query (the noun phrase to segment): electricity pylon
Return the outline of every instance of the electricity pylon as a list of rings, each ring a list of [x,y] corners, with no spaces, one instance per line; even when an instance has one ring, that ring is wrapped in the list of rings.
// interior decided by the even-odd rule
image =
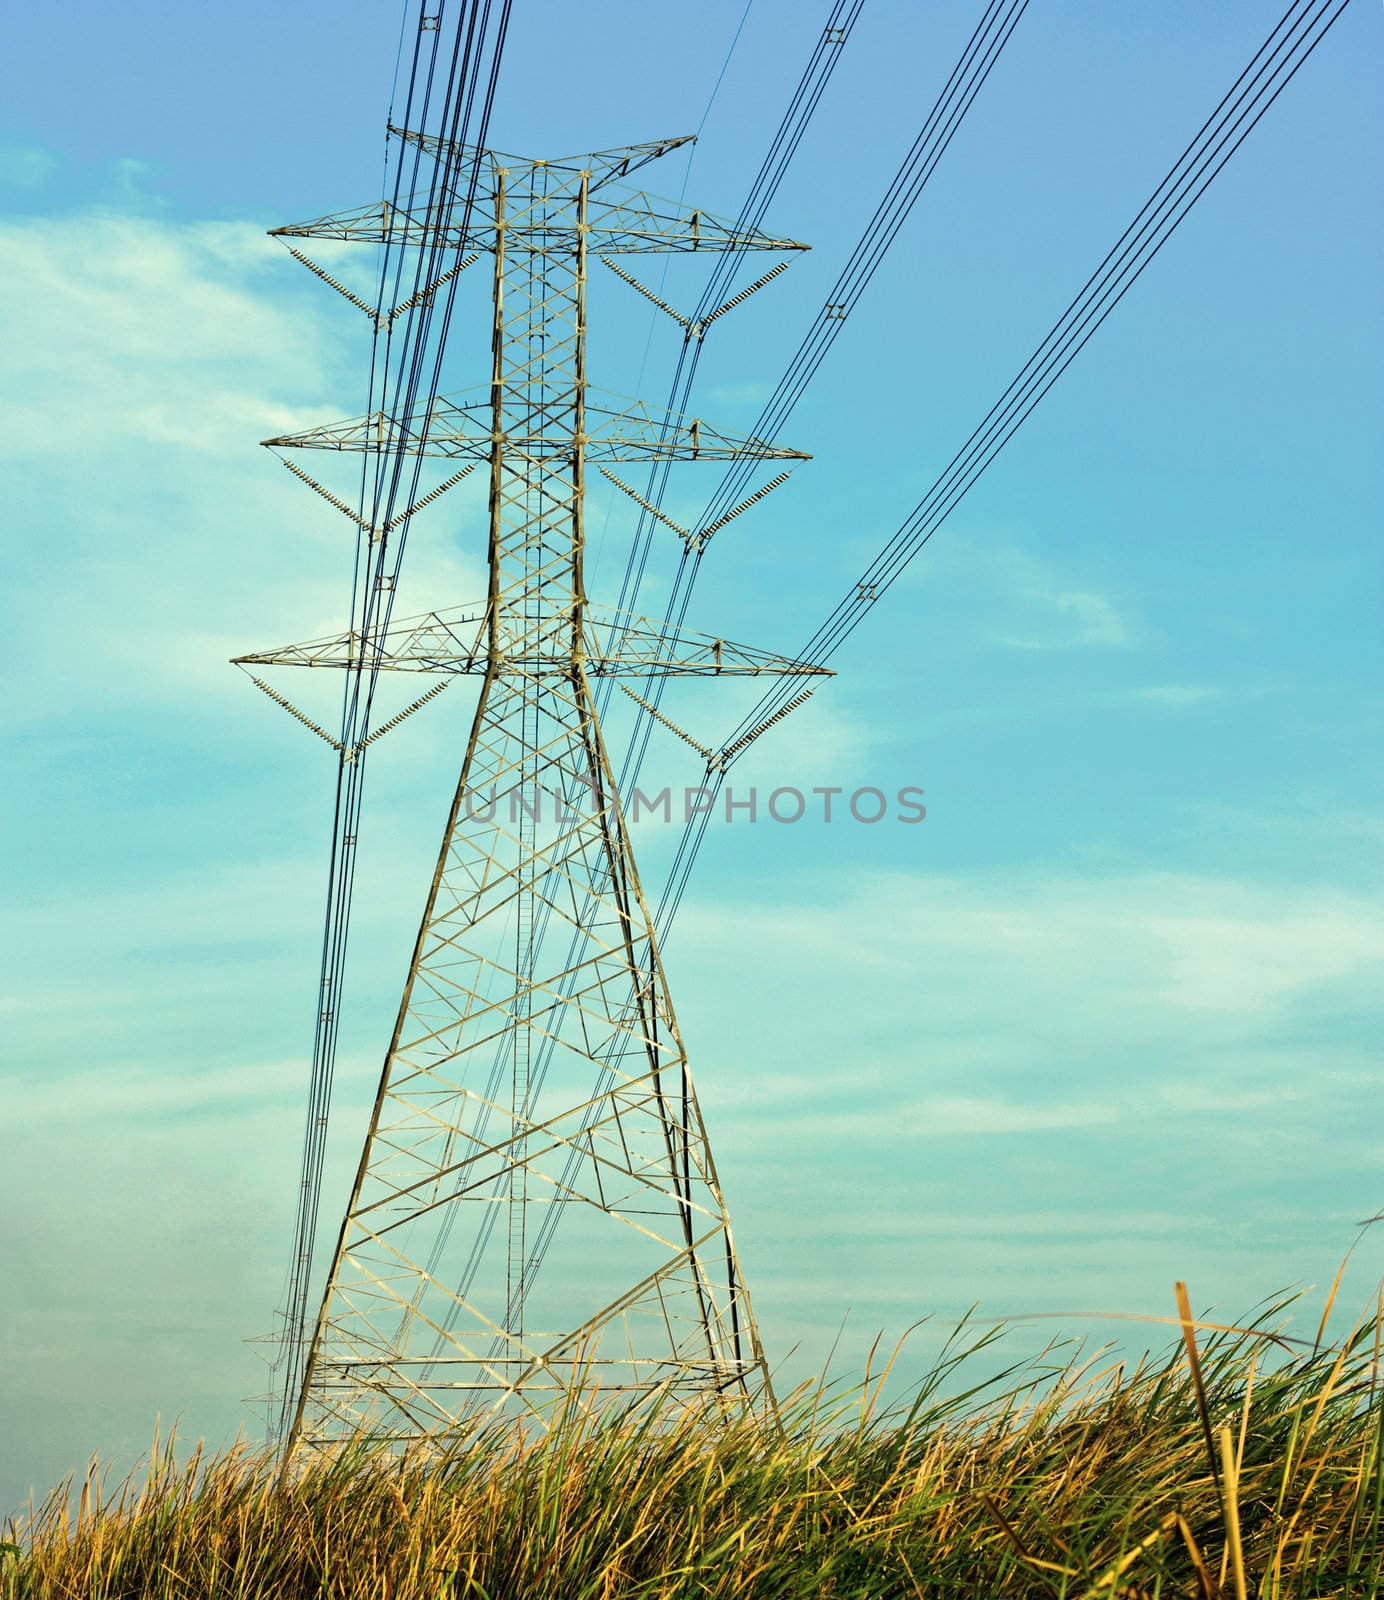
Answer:
[[[382,669],[482,677],[479,700],[360,1160],[308,1352],[288,1450],[325,1446],[359,1430],[401,1442],[444,1433],[485,1405],[545,1416],[559,1403],[767,1393],[768,1373],[598,717],[592,679],[622,675],[814,674],[819,668],[593,608],[585,591],[583,508],[587,462],[799,458],[758,440],[734,440],[697,420],[597,402],[586,383],[587,271],[591,257],[660,251],[789,250],[803,247],[614,186],[616,181],[684,140],[545,162],[483,152],[479,191],[464,228],[386,204],[275,231],[284,236],[430,246],[493,254],[493,368],[488,398],[474,405],[439,399],[422,415],[376,415],[265,442],[304,449],[398,451],[489,462],[489,593],[483,604],[406,619],[371,639],[353,634],[240,658],[245,664],[353,667],[366,652]],[[430,136],[402,133],[437,158],[478,159]]]

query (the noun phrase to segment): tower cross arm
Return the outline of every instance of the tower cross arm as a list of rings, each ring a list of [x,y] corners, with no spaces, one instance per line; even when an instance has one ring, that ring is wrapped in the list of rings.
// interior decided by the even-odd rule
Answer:
[[[487,635],[488,610],[483,604],[421,614],[365,635],[350,633],[247,654],[234,659],[239,666],[357,669],[362,663],[383,670],[439,674],[483,674],[489,671],[567,675],[571,671],[571,616],[556,614],[536,626],[517,627],[511,640],[501,619],[492,648]],[[589,603],[584,608],[582,663],[591,676],[662,676],[731,677],[767,675],[816,678],[831,675],[828,668],[702,633],[669,629],[650,620]]]
[[[805,251],[810,247],[803,242],[776,235],[751,225],[729,220],[702,209],[696,209],[646,193],[620,191],[590,204],[590,248],[605,254],[675,252]]]
[[[674,252],[804,251],[806,244],[648,194],[620,189],[589,201],[582,230],[587,250],[607,255]],[[271,229],[271,237],[489,251],[496,248],[497,230],[493,198],[478,194],[467,209],[462,192],[440,202],[409,195],[397,203],[382,201]],[[544,250],[575,250],[579,228],[571,217],[554,212],[551,194],[525,194],[522,189],[507,188],[504,233],[512,243],[522,239]]]
[[[379,412],[264,440],[265,447],[402,453],[457,458],[490,459],[499,448],[509,455],[537,461],[571,458],[580,447],[589,461],[740,460],[786,461],[811,459],[807,454],[751,436],[731,436],[702,420],[632,402],[620,407],[588,400],[584,409],[584,432],[556,424],[547,414],[522,416],[497,433],[492,402],[439,397],[427,411],[396,416]]]
[[[537,160],[457,142],[441,136],[388,124],[388,133],[463,172],[469,184],[471,169],[488,167],[492,172],[523,173],[532,170],[562,181],[586,177],[588,192],[593,193],[605,183],[625,177],[652,161],[695,140],[696,135],[681,135],[601,151]]]
[[[481,196],[471,208],[466,227],[462,227],[463,209],[409,195],[399,203],[384,200],[328,214],[309,220],[285,224],[268,231],[270,237],[286,239],[325,239],[343,242],[445,248],[461,250],[494,250],[495,238],[493,210]]]

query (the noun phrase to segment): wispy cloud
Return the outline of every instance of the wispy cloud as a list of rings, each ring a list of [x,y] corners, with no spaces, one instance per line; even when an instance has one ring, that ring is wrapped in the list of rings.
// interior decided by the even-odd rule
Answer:
[[[942,1094],[908,1100],[883,1112],[856,1112],[839,1108],[814,1118],[809,1116],[789,1117],[785,1130],[797,1135],[828,1132],[844,1140],[864,1134],[872,1138],[927,1140],[964,1136],[983,1137],[1056,1132],[1107,1125],[1119,1121],[1123,1110],[1112,1102],[1072,1102],[1053,1105],[1026,1104],[1016,1100],[959,1094]]]
[[[1313,886],[1284,889],[1196,874],[1149,871],[1096,876],[1047,874],[1031,869],[1004,874],[872,876],[841,898],[840,884],[820,875],[815,881],[826,900],[774,910],[748,905],[737,910],[737,925],[779,950],[791,950],[816,969],[831,964],[846,972],[874,971],[881,980],[905,979],[950,993],[990,993],[1003,970],[1011,986],[1059,987],[1109,1008],[1136,999],[1148,1007],[1217,1011],[1253,1018],[1287,1007],[1316,986],[1337,980],[1367,978],[1384,959],[1384,905],[1375,897]],[[963,964],[973,982],[957,983]],[[689,923],[705,914],[690,907]],[[901,1004],[915,990],[898,990]]]
[[[1132,643],[1128,624],[1108,599],[1090,591],[1066,591],[1035,586],[1027,589],[1026,596],[1032,608],[1049,610],[1051,614],[1044,630],[1023,635],[1007,635],[1001,641],[1015,648],[1039,650],[1102,646],[1122,648]]]
[[[1041,557],[1006,533],[998,532],[988,536],[976,535],[968,542],[949,541],[932,553],[921,582],[945,585],[950,592],[965,595],[972,636],[1002,647],[1030,651],[1062,651],[1087,648],[1127,649],[1140,642],[1141,630],[1124,603],[1092,586],[1085,575],[1047,557]]]
[[[1172,709],[1182,709],[1224,701],[1230,692],[1222,687],[1208,685],[1186,684],[1165,684],[1138,687],[1125,692],[1124,700]]]
[[[708,390],[707,397],[710,402],[738,410],[749,407],[761,407],[771,393],[770,385],[762,382],[742,382],[714,385]]]
[[[1303,1105],[1317,1113],[1329,1087],[1347,1104],[1370,1067],[1366,1048],[1343,1045],[1335,1019],[1357,1038],[1377,1012],[1384,967],[1384,897],[1314,885],[1280,888],[1191,873],[1012,870],[1004,874],[872,874],[850,879],[826,871],[804,880],[790,905],[748,901],[685,905],[677,936],[678,969],[693,1007],[713,1008],[719,1045],[708,1064],[708,1106],[748,1147],[772,1134],[866,1152],[936,1149],[938,1140],[1034,1137],[1036,1149],[1073,1136],[1097,1136],[1110,1156],[1153,1135],[1172,1141],[1178,1128],[1233,1126],[1242,1156],[1265,1138],[1291,1137]]]
[[[12,727],[79,715],[99,674],[106,703],[180,708],[192,720],[249,692],[226,662],[232,654],[340,632],[347,625],[353,526],[254,447],[258,438],[365,409],[357,375],[344,362],[365,349],[364,318],[337,319],[331,300],[251,223],[176,223],[105,212],[0,223],[0,246],[10,287],[0,319],[12,382],[0,404],[0,450],[27,463],[11,472],[15,511],[62,525],[63,545],[26,548],[11,575],[16,641],[32,683],[6,701]],[[485,485],[477,473],[420,518],[396,601],[396,616],[481,596]],[[325,456],[308,467],[349,501],[358,462]],[[330,707],[340,686],[305,682],[297,691]],[[54,571],[62,569],[61,630],[52,629]],[[468,556],[447,530],[459,524],[476,527]]]
[[[31,192],[41,189],[60,166],[57,158],[52,152],[37,146],[23,145],[0,145],[0,185],[19,190]]]
[[[323,388],[327,345],[319,317],[270,304],[263,292],[267,272],[281,263],[281,253],[252,224],[180,224],[104,211],[75,218],[33,218],[0,225],[0,247],[9,287],[1,325],[12,382],[0,402],[0,447],[6,455],[71,454],[75,438],[87,449],[132,440],[242,458],[247,439],[295,425],[304,414],[302,400]]]
[[[53,1129],[63,1124],[141,1122],[189,1113],[236,1110],[260,1111],[272,1103],[297,1108],[307,1078],[301,1060],[276,1063],[210,1068],[195,1063],[178,1073],[157,1069],[122,1068],[20,1081],[6,1090],[7,1118],[14,1129]]]

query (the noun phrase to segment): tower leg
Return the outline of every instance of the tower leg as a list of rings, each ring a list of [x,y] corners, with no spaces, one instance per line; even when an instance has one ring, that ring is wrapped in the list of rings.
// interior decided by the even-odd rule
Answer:
[[[768,1379],[734,1250],[730,1227],[586,677],[580,668],[569,674],[496,673],[485,682],[309,1358],[293,1443],[324,1444],[360,1430],[401,1440],[445,1431],[482,1405],[546,1416],[557,1401],[761,1393]]]

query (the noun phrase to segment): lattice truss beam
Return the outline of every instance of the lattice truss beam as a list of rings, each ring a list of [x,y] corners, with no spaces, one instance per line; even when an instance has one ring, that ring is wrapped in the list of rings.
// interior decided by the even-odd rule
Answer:
[[[236,657],[237,666],[353,668],[368,659],[387,670],[433,674],[484,674],[490,666],[491,608],[485,602],[407,617],[365,637],[352,631]],[[587,602],[581,609],[583,665],[588,676],[647,676],[652,672],[669,676],[830,676],[825,668],[690,630],[671,630],[649,619]],[[571,642],[574,608],[540,619],[541,626],[517,626],[503,608],[495,625],[506,667],[536,675],[567,675],[570,663],[555,652]]]
[[[494,249],[498,221],[528,239],[575,252],[577,226],[581,227],[588,251],[598,254],[743,250],[800,251],[808,246],[721,219],[713,214],[621,187],[613,198],[595,195],[607,184],[688,141],[681,139],[544,163],[490,151],[480,152],[483,180],[464,230],[449,219],[462,209],[458,195],[444,187],[400,204],[381,202],[272,230],[274,237],[408,245],[440,243],[459,252]],[[437,157],[455,151],[453,171],[469,175],[477,151],[435,137],[396,129],[394,133]],[[555,209],[549,202],[561,191],[573,194],[587,172],[583,221],[579,225],[573,211]]]
[[[801,247],[606,187],[682,140],[544,163],[485,152],[482,201],[448,248],[487,251],[494,260],[492,379],[484,399],[439,401],[425,416],[366,418],[267,441],[281,448],[407,451],[488,460],[490,593],[480,605],[428,612],[363,639],[353,633],[241,657],[242,664],[483,674],[481,693],[361,1158],[312,1338],[290,1448],[330,1445],[360,1429],[404,1441],[446,1432],[482,1405],[545,1417],[553,1405],[675,1393],[690,1399],[768,1394],[765,1361],[597,715],[592,678],[616,673],[816,675],[815,666],[590,606],[583,579],[585,470],[588,460],[796,458],[797,454],[633,405],[592,404],[585,372],[587,262],[592,251]],[[440,230],[426,211],[375,207],[280,231],[282,235],[423,244]],[[439,142],[403,133],[435,155]]]
[[[623,406],[592,404],[586,406],[587,431],[579,437],[556,432],[549,406],[561,411],[564,402],[556,397],[546,402],[536,396],[533,412],[525,414],[508,405],[497,421],[490,398],[467,401],[455,396],[439,396],[427,413],[396,417],[380,412],[265,440],[270,447],[346,451],[381,451],[459,459],[490,460],[496,441],[536,466],[546,459],[570,462],[574,449],[583,448],[586,460],[640,462],[691,460],[729,461],[746,457],[767,461],[809,459],[802,453],[723,433],[702,420],[656,410],[636,401]],[[515,373],[516,381],[523,378],[522,366]]]

